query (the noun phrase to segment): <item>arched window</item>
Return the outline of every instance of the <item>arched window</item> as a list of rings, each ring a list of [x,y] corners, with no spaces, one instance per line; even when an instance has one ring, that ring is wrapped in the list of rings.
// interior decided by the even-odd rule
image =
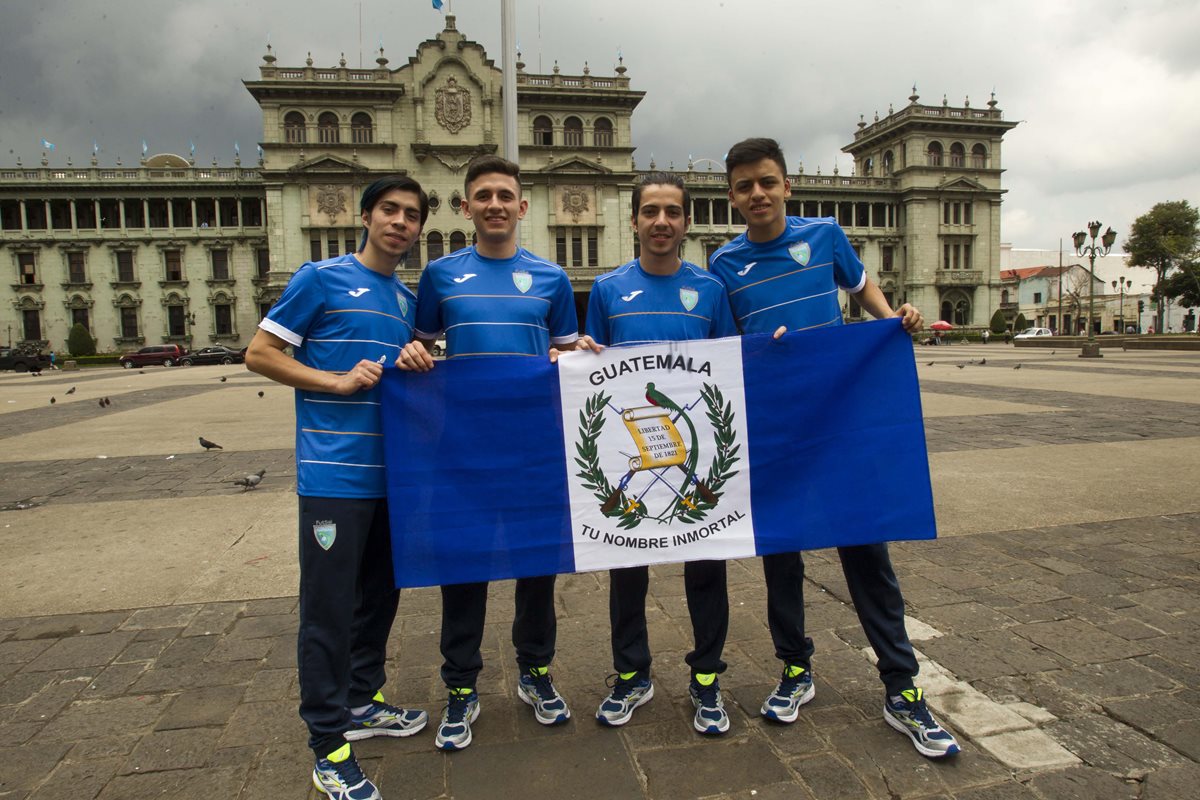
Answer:
[[[612,122],[606,118],[599,118],[595,121],[594,128],[594,145],[597,147],[612,147],[614,143],[613,130]]]
[[[577,117],[572,116],[567,118],[564,122],[564,145],[567,147],[583,147],[583,125],[581,120]]]
[[[977,169],[984,169],[987,165],[987,149],[983,144],[977,143],[972,147],[971,154],[971,167]]]
[[[1001,293],[1001,301],[1000,301],[1002,305],[1009,303],[1009,291],[1005,288]]]
[[[955,142],[951,145],[950,152],[950,166],[960,168],[965,166],[965,147],[959,142]]]
[[[893,151],[889,150],[884,152],[882,165],[883,175],[888,176],[892,174],[894,167],[894,156]]]
[[[943,148],[940,142],[934,141],[929,143],[927,150],[927,165],[932,166],[941,166],[943,163]]]
[[[874,159],[871,157],[867,157],[863,163],[863,176],[868,177],[874,177]]]
[[[940,319],[958,326],[969,325],[971,318],[971,302],[961,291],[953,291],[944,295],[940,305]]]
[[[319,137],[318,141],[323,144],[336,143],[340,142],[339,131],[339,125],[337,117],[333,112],[323,112],[318,118],[318,131]]]
[[[356,112],[351,119],[351,130],[353,143],[358,144],[367,144],[373,142],[373,123],[370,115],[364,112]]]
[[[466,237],[464,232],[460,231],[453,231],[450,235],[449,239],[450,251],[452,253],[462,249],[466,247]]]
[[[432,262],[443,257],[445,253],[443,236],[440,232],[434,231],[427,234],[427,250],[428,262]]]
[[[285,141],[289,143],[306,143],[306,138],[305,119],[303,113],[296,111],[292,111],[285,115],[284,121]]]
[[[549,146],[553,144],[553,127],[551,119],[543,114],[534,119],[533,124],[533,144]]]

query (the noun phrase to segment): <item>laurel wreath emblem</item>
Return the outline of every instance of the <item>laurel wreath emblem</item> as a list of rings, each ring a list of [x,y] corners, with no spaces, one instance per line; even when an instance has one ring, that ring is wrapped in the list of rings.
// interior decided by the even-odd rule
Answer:
[[[665,523],[677,518],[686,522],[701,521],[720,499],[722,486],[739,472],[732,468],[740,459],[734,426],[735,417],[731,403],[727,402],[718,387],[704,383],[701,395],[706,407],[706,415],[713,428],[716,450],[704,482],[711,493],[711,500],[706,500],[694,491],[688,504],[678,497],[664,513],[651,518]],[[605,423],[604,411],[611,397],[602,391],[590,396],[580,412],[575,462],[582,470],[575,475],[582,480],[582,486],[592,492],[603,505],[612,495],[613,487],[600,468],[597,443]],[[622,491],[619,495],[619,502],[605,516],[618,519],[618,528],[633,529],[649,516],[644,504]]]

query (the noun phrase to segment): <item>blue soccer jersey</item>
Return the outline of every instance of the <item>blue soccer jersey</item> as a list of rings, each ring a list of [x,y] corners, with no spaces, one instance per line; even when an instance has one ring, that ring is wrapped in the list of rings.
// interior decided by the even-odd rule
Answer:
[[[397,277],[378,274],[349,254],[301,266],[259,327],[291,344],[297,362],[325,371],[347,372],[363,359],[393,365],[401,348],[411,340],[416,298]],[[309,496],[360,498],[386,497],[379,386],[347,396],[296,389],[296,451],[298,494]]]
[[[724,285],[710,274],[694,264],[684,262],[674,274],[665,276],[646,273],[636,260],[595,279],[591,292],[586,321],[586,332],[601,345],[615,345],[716,338],[737,335]]]
[[[771,242],[753,243],[744,233],[714,253],[710,261],[710,270],[726,284],[735,321],[743,333],[771,333],[782,325],[793,331],[843,324],[838,297],[839,288],[857,294],[867,283],[863,266],[842,230],[833,218],[810,218],[786,217],[786,231]]]
[[[542,356],[548,354],[550,345],[572,344],[578,337],[578,323],[570,280],[562,268],[521,249],[510,259],[494,259],[481,256],[472,245],[429,264],[420,277],[415,327],[418,338],[435,339],[444,333],[448,358],[507,355]]]

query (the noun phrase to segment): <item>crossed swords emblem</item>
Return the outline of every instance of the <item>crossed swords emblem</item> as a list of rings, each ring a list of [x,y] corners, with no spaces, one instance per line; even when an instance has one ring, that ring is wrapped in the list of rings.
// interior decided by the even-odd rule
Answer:
[[[685,507],[695,509],[694,497],[698,494],[706,503],[715,505],[719,498],[695,474],[699,453],[697,432],[687,412],[700,403],[700,399],[687,406],[681,406],[660,391],[651,382],[646,384],[645,399],[650,405],[645,407],[618,409],[610,405],[620,415],[638,450],[637,454],[621,453],[629,458],[629,469],[601,506],[601,513],[608,514],[616,507],[622,495],[636,474],[647,471],[652,479],[629,504],[624,511],[636,509],[649,490],[660,483],[671,491]],[[678,488],[666,478],[674,467],[680,469],[685,475]],[[690,434],[690,447],[685,446],[677,425],[681,420]]]

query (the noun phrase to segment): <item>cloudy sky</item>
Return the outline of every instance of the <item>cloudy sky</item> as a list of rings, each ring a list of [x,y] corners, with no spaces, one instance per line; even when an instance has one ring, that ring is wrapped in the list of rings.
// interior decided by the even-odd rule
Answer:
[[[633,121],[637,163],[684,166],[689,155],[720,160],[730,143],[749,135],[773,135],[783,143],[791,164],[802,158],[807,172],[851,169],[840,148],[851,141],[859,117],[905,104],[915,82],[923,103],[984,104],[993,88],[1007,119],[1022,122],[1004,140],[1005,187],[1002,238],[1019,248],[1057,248],[1059,240],[1097,217],[1122,232],[1157,201],[1185,199],[1200,205],[1200,50],[1193,40],[1200,27],[1200,3],[1171,0],[996,0],[986,3],[934,0],[848,4],[791,0],[604,0],[594,3],[518,0],[518,38],[529,71],[550,70],[556,59],[566,74],[579,74],[586,59],[595,75],[610,75],[620,49],[634,87],[648,92]],[[51,164],[86,163],[97,140],[102,163],[137,162],[143,137],[153,152],[186,153],[192,139],[200,161],[232,162],[235,140],[249,160],[262,130],[258,109],[240,81],[255,78],[268,37],[282,66],[302,65],[309,50],[317,66],[334,66],[343,51],[351,66],[371,62],[381,40],[395,67],[443,26],[428,0],[207,0],[188,3],[154,0],[5,2],[5,45],[0,50],[0,165],[37,162],[43,137],[56,145]],[[459,28],[500,62],[500,0],[452,0]]]

